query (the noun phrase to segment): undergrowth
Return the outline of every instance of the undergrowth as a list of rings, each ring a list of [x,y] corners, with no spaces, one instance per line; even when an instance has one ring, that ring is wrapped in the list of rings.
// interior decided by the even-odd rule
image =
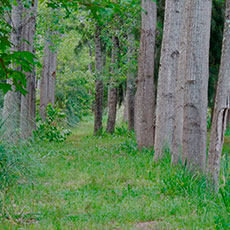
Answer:
[[[64,143],[48,143],[44,142],[34,143],[29,155],[31,156],[38,155],[42,165],[42,170],[38,170],[33,176],[35,182],[31,184],[21,179],[16,182],[14,189],[7,192],[10,199],[4,202],[5,214],[0,216],[2,229],[80,229],[99,229],[135,229],[138,222],[154,222],[154,229],[230,229],[230,204],[229,147],[225,146],[221,168],[220,190],[216,195],[204,176],[200,174],[194,175],[182,165],[172,166],[170,156],[166,155],[160,163],[154,163],[153,159],[154,151],[145,149],[139,151],[135,140],[134,133],[128,131],[126,125],[119,126],[113,135],[102,132],[102,136],[92,136],[93,125],[91,119],[79,124],[79,126]]]

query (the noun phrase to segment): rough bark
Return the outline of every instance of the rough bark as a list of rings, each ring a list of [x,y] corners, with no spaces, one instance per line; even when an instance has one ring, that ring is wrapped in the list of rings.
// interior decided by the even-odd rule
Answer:
[[[230,67],[229,69],[230,63],[230,0],[226,0],[226,5],[225,26],[223,40],[221,62],[219,75],[216,95],[212,126],[210,139],[210,143],[208,157],[208,171],[212,177],[213,181],[216,185],[216,189],[218,189],[218,185],[220,168],[220,162],[224,140],[227,122],[230,111]]]
[[[52,41],[52,36],[56,33],[54,32],[49,32],[48,37],[46,40],[44,51],[42,73],[40,87],[40,115],[43,120],[45,120],[46,115],[45,110],[49,103],[54,104],[55,102],[55,91],[56,75],[56,71],[57,63],[56,65],[57,59],[57,52]]]
[[[27,81],[27,88],[26,86],[27,93],[24,97],[22,94],[21,102],[20,125],[20,129],[21,137],[26,138],[32,135],[32,131],[34,130],[36,125],[35,124],[35,71],[30,72],[32,73],[26,73]],[[22,31],[22,35],[23,41],[21,49],[24,51],[28,51],[32,53],[36,53],[33,47],[35,31],[36,19],[37,14],[38,0],[35,0],[31,2],[30,8],[24,7],[23,11],[24,19],[26,22],[23,27]]]
[[[7,93],[4,98],[3,115],[4,127],[3,125],[4,130],[4,134],[10,141],[14,141],[18,138],[18,134],[20,122],[20,110],[21,94],[12,90]],[[17,0],[17,5],[15,4],[12,5],[12,13],[11,11],[12,19],[12,26],[13,28],[11,34],[11,43],[13,44],[12,49],[14,51],[21,51],[22,35],[23,15],[23,7],[22,2],[21,0]],[[12,81],[8,79],[8,83],[12,84]],[[14,69],[20,71],[19,67]]]
[[[135,94],[135,84],[136,72],[133,66],[136,66],[133,64],[133,60],[135,57],[135,51],[134,42],[135,40],[133,32],[128,35],[129,46],[128,49],[128,64],[129,68],[127,76],[127,80],[126,97],[126,104],[127,116],[128,126],[128,130],[134,130],[134,122]]]
[[[146,147],[153,147],[154,143],[154,117],[155,107],[154,70],[154,56],[155,44],[156,24],[157,12],[156,3],[151,0],[142,0],[142,17],[141,34],[139,59],[137,83],[137,91],[135,97],[135,129],[138,146],[139,148]]]
[[[116,77],[115,74],[117,68],[118,54],[119,41],[117,37],[114,36],[113,39],[113,46],[111,63],[112,65],[111,71],[112,77],[111,75],[110,83],[108,91],[108,116],[107,127],[106,131],[109,133],[113,133],[115,128],[116,120],[117,105],[118,97],[118,89],[116,84],[116,80],[114,78]]]
[[[162,45],[161,52],[160,68],[159,73],[157,95],[156,121],[155,140],[155,161],[162,157],[162,152],[166,149],[172,150],[173,139],[174,133],[174,124],[176,113],[175,107],[176,105],[176,85],[178,74],[178,67],[180,50],[180,41],[182,25],[182,20],[183,4],[184,0],[174,1],[176,0],[166,0],[165,11],[164,28]]]
[[[186,31],[187,35],[183,36],[185,45],[185,55],[182,68],[184,69],[184,87],[183,118],[183,132],[182,161],[187,164],[189,168],[194,169],[203,170],[205,166],[207,137],[207,110],[208,100],[207,95],[208,89],[209,67],[209,52],[210,34],[211,10],[212,0],[197,0],[195,1],[186,1],[185,6],[185,15]]]
[[[102,129],[102,125],[103,105],[103,99],[104,89],[102,77],[103,60],[102,49],[102,42],[100,37],[101,33],[101,28],[97,24],[95,34],[95,70],[96,74],[95,87],[95,108],[94,113],[95,117],[94,126],[94,135],[97,135]]]

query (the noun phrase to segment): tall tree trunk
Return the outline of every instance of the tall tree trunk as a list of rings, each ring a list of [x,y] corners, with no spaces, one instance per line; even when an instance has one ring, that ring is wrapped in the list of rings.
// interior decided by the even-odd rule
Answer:
[[[90,62],[88,68],[89,66],[89,71],[91,75],[93,72],[92,58],[93,56],[92,47],[90,41],[88,42],[89,54]]]
[[[130,130],[130,131],[134,129],[134,114],[135,96],[135,86],[136,70],[132,67],[136,65],[133,63],[135,56],[135,46],[134,44],[135,40],[133,32],[128,35],[129,46],[128,47],[128,66],[129,68],[127,78],[126,100],[127,112],[128,130]]]
[[[155,144],[155,161],[162,157],[162,152],[166,147],[172,152],[172,147],[174,131],[175,112],[176,98],[176,83],[178,72],[179,53],[181,32],[182,24],[182,18],[183,4],[184,0],[175,1],[167,0],[166,3],[165,10],[164,29],[162,45],[159,75],[158,82],[157,98],[156,119]]]
[[[21,95],[19,92],[15,92],[14,89],[12,91],[8,91],[4,98],[3,115],[4,127],[3,125],[4,130],[4,134],[10,141],[14,141],[18,138],[18,134],[20,123],[20,109]],[[22,35],[22,31],[23,27],[22,27],[24,19],[23,18],[23,8],[22,1],[20,0],[16,0],[17,4],[13,4],[12,7],[12,26],[13,28],[11,34],[11,42],[13,45],[12,50],[15,51],[21,51]],[[8,80],[8,83],[12,84],[12,80]],[[15,67],[16,70],[20,71],[20,68]]]
[[[40,116],[41,116],[43,120],[45,120],[46,114],[46,108],[50,102],[53,106],[55,102],[55,86],[56,80],[57,52],[52,41],[52,37],[57,33],[55,32],[49,32],[48,37],[46,40],[44,51],[42,72],[40,88]]]
[[[183,132],[182,161],[187,163],[190,168],[195,170],[196,169],[203,170],[205,166],[207,137],[207,108],[208,100],[207,95],[208,89],[209,67],[209,51],[210,35],[211,9],[212,1],[208,0],[197,0],[193,1],[185,1],[185,19],[186,27],[185,29],[187,34],[183,40],[186,46],[185,51],[186,54],[184,59],[182,68],[184,69],[184,82],[183,125]]]
[[[94,135],[97,135],[102,129],[102,125],[103,105],[103,99],[104,89],[102,77],[103,60],[102,49],[102,42],[100,37],[101,35],[101,30],[100,26],[97,25],[96,27],[95,36],[95,70],[96,74],[95,87],[95,107],[94,114],[95,112],[94,131]]]
[[[142,0],[142,24],[141,33],[140,48],[139,61],[137,83],[137,91],[135,97],[135,127],[137,142],[139,148],[146,147],[153,147],[154,143],[154,120],[155,104],[154,73],[154,58],[155,42],[156,28],[157,10],[156,3],[151,0]]]
[[[116,118],[117,107],[118,95],[118,89],[116,84],[116,80],[114,78],[117,76],[113,75],[117,72],[115,71],[117,68],[118,54],[119,42],[118,38],[114,36],[113,39],[113,43],[112,58],[111,62],[112,66],[111,71],[112,77],[111,75],[110,83],[108,91],[108,112],[107,131],[109,133],[113,133],[115,128]]]
[[[210,144],[208,158],[208,170],[213,179],[217,190],[218,188],[219,177],[220,167],[220,160],[222,152],[227,121],[230,111],[230,67],[229,69],[230,63],[230,0],[226,0],[226,5],[225,26],[223,40],[222,49],[222,53],[220,69],[217,88],[213,118],[212,127],[211,131]]]
[[[36,126],[35,121],[35,71],[31,72],[33,73],[26,73],[27,79],[27,88],[26,86],[27,93],[24,97],[22,94],[21,103],[20,123],[20,127],[21,137],[26,138],[32,135],[32,131],[34,130]],[[33,47],[35,31],[36,19],[37,14],[38,0],[33,0],[35,1],[31,1],[31,3],[30,8],[24,7],[23,11],[24,15],[25,25],[23,26],[22,35],[23,40],[24,40],[22,44],[22,50],[24,51],[28,51],[32,53],[36,53]]]

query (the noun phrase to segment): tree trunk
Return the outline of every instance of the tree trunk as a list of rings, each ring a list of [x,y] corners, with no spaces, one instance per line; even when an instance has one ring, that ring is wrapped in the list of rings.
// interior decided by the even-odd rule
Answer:
[[[90,62],[88,67],[89,69],[90,74],[94,73],[93,72],[92,58],[93,56],[92,47],[90,42],[88,42],[89,54]]]
[[[26,73],[27,79],[27,88],[26,86],[27,93],[24,97],[22,94],[21,102],[20,127],[21,137],[26,138],[32,135],[32,131],[34,130],[36,126],[35,121],[35,71],[31,72],[33,73]],[[35,31],[36,19],[37,14],[38,0],[36,0],[31,2],[31,4],[30,8],[28,8],[24,7],[23,12],[25,16],[24,21],[25,19],[25,23],[23,27],[22,34],[23,41],[21,50],[22,49],[24,51],[28,51],[32,53],[36,53],[33,47]]]
[[[180,41],[182,25],[182,20],[183,4],[184,0],[175,1],[167,0],[166,3],[165,10],[164,29],[162,45],[159,75],[158,82],[157,97],[156,120],[155,143],[155,161],[162,157],[162,152],[166,149],[172,150],[173,137],[174,133],[174,129],[176,97],[176,83],[178,72],[179,55]]]
[[[21,95],[19,92],[15,92],[14,89],[12,91],[8,91],[4,98],[3,115],[4,126],[3,126],[5,138],[6,136],[9,140],[14,142],[18,138],[18,134],[20,123],[20,109]],[[13,28],[11,34],[11,43],[13,44],[12,49],[14,51],[21,51],[22,36],[23,14],[23,6],[21,0],[17,0],[17,4],[13,4],[12,7],[12,26]],[[12,80],[8,80],[8,83],[12,84]],[[20,69],[16,67],[15,69],[19,71],[20,71]]]
[[[101,35],[101,30],[100,26],[97,25],[96,27],[95,36],[95,70],[96,74],[95,87],[95,107],[94,114],[95,112],[94,131],[94,135],[95,135],[99,134],[102,130],[102,125],[103,105],[103,99],[104,89],[102,77],[103,58],[102,51],[102,42],[100,37]]]
[[[183,132],[182,161],[188,165],[192,169],[203,170],[205,166],[207,137],[207,110],[208,100],[207,95],[208,89],[209,67],[209,51],[210,35],[211,9],[212,1],[208,0],[197,0],[193,1],[185,1],[185,19],[186,27],[185,29],[187,34],[184,37],[183,41],[186,47],[185,50],[186,55],[185,56],[182,67],[184,70],[184,82],[183,125]]]
[[[127,112],[128,130],[130,130],[130,131],[134,129],[134,114],[135,96],[135,84],[136,70],[132,67],[136,65],[133,63],[135,56],[135,49],[134,44],[135,40],[133,32],[128,35],[129,46],[128,47],[128,66],[129,68],[127,78],[126,100]]]
[[[113,133],[115,128],[116,118],[117,107],[118,95],[118,89],[116,84],[116,80],[114,78],[117,76],[113,75],[117,72],[115,70],[117,69],[118,53],[119,42],[118,38],[114,36],[113,38],[113,42],[114,46],[112,52],[112,58],[111,62],[112,66],[111,71],[112,76],[110,80],[110,83],[108,91],[108,112],[107,131],[109,133]]]
[[[44,121],[46,117],[46,108],[50,102],[53,106],[55,102],[55,93],[56,73],[56,69],[57,63],[56,65],[57,57],[57,52],[52,41],[52,36],[57,33],[53,32],[50,32],[47,39],[46,40],[44,51],[43,62],[43,66],[41,79],[40,90],[40,115]]]
[[[139,64],[138,68],[137,87],[137,91],[135,97],[135,127],[137,142],[139,148],[146,147],[153,147],[154,143],[154,120],[155,104],[154,73],[154,58],[156,27],[157,9],[155,1],[149,0],[142,0],[142,24],[140,45]]]
[[[208,158],[208,171],[212,177],[213,181],[216,185],[216,189],[218,189],[219,180],[220,164],[220,160],[222,152],[224,142],[225,130],[226,132],[227,119],[229,115],[230,107],[230,67],[229,69],[230,63],[230,0],[226,0],[226,5],[225,26],[223,40],[222,49],[222,53],[220,69],[217,88],[215,104],[210,140],[210,144]]]

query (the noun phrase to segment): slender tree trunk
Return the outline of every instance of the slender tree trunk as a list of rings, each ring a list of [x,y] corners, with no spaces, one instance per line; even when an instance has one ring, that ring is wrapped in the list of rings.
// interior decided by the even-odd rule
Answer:
[[[138,68],[137,87],[137,91],[135,97],[135,127],[137,142],[139,148],[146,147],[153,147],[154,143],[154,120],[155,104],[154,73],[154,58],[156,26],[157,10],[156,3],[151,0],[142,0],[142,24],[140,45],[139,64]]]
[[[104,89],[102,77],[103,60],[102,49],[102,44],[100,36],[101,36],[101,30],[100,26],[97,25],[96,27],[95,36],[95,70],[96,74],[95,87],[95,108],[94,112],[95,112],[94,131],[94,135],[97,135],[102,129],[102,125],[103,105],[103,99]]]
[[[128,110],[127,106],[128,108],[127,101],[127,88],[126,90],[126,95],[124,97],[124,103],[123,101],[124,107],[123,120],[124,122],[128,122]]]
[[[226,5],[225,26],[223,40],[222,49],[222,53],[220,69],[217,88],[215,104],[212,126],[209,151],[208,158],[208,171],[212,177],[217,189],[219,184],[220,161],[224,142],[224,138],[226,129],[227,121],[230,111],[230,67],[229,69],[230,63],[230,0],[226,0]]]
[[[183,4],[184,0],[174,1],[168,0],[166,1],[165,12],[164,27],[163,40],[162,44],[160,66],[158,82],[157,98],[156,119],[155,144],[155,161],[162,157],[162,152],[166,147],[172,152],[172,147],[174,131],[174,124],[176,112],[175,110],[176,100],[176,86],[178,71],[180,41],[182,25],[182,18]]]
[[[135,84],[136,72],[134,68],[132,67],[136,65],[133,62],[133,61],[135,57],[135,47],[134,42],[135,40],[133,32],[128,35],[129,44],[128,51],[128,64],[129,68],[127,78],[126,100],[127,112],[128,130],[134,130],[134,116],[135,98]]]
[[[93,71],[92,58],[93,56],[92,47],[90,42],[88,42],[89,54],[90,61],[89,66],[89,71],[92,75]]]
[[[196,0],[194,1],[186,1],[185,6],[185,11],[186,35],[183,40],[185,44],[185,52],[186,54],[184,59],[182,68],[184,69],[184,82],[183,125],[183,132],[182,161],[187,164],[190,168],[194,170],[196,169],[203,170],[205,166],[207,137],[207,110],[208,100],[207,95],[208,89],[209,67],[209,51],[210,35],[211,9],[212,1],[208,0]]]
[[[117,72],[115,71],[117,68],[118,54],[119,42],[118,38],[114,36],[113,38],[113,42],[114,46],[112,52],[112,67],[111,71],[112,75],[108,91],[108,112],[107,131],[109,133],[113,133],[115,128],[116,118],[117,107],[118,95],[118,89],[116,83],[115,76],[113,75]]]
[[[57,63],[56,65],[57,57],[57,52],[52,41],[52,36],[57,33],[51,31],[48,35],[48,39],[46,39],[45,48],[44,47],[43,66],[41,79],[40,90],[40,116],[41,116],[43,120],[45,120],[46,114],[45,110],[49,103],[53,104],[54,106],[55,100],[55,93],[56,75],[56,71]]]
[[[34,130],[36,126],[35,121],[35,71],[31,72],[33,73],[26,73],[27,79],[27,88],[26,86],[27,93],[24,97],[22,94],[21,102],[20,127],[21,137],[26,138],[32,135],[32,131]],[[22,50],[24,51],[28,51],[32,53],[36,53],[33,47],[35,31],[36,19],[37,14],[38,0],[35,0],[31,2],[30,8],[28,8],[24,7],[23,13],[26,21],[22,31],[22,36],[23,40],[25,40],[22,44]]]

